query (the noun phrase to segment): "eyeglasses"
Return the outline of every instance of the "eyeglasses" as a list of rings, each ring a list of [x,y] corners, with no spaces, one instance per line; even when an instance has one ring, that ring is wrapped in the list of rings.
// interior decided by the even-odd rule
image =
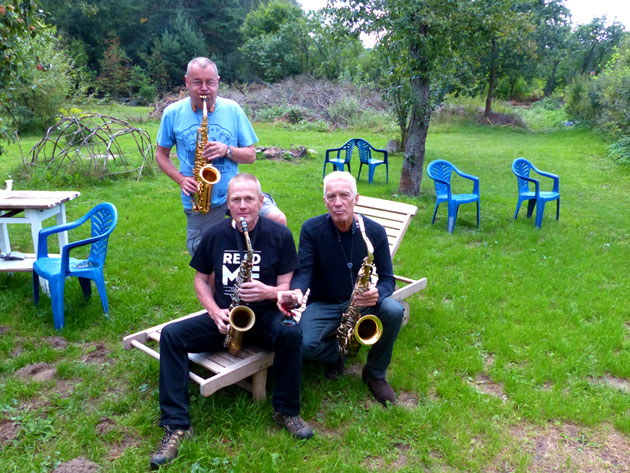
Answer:
[[[195,79],[191,81],[191,82],[194,87],[200,87],[205,84],[206,86],[210,88],[215,87],[219,84],[219,82],[215,80],[208,80],[204,82],[204,81],[196,79]]]

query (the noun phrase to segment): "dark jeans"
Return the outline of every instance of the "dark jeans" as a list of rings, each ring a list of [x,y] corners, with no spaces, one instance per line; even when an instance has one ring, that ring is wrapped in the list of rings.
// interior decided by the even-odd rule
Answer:
[[[173,425],[190,426],[191,422],[189,414],[190,403],[188,386],[189,380],[189,366],[188,353],[201,353],[222,350],[225,336],[220,333],[210,316],[206,313],[189,319],[169,324],[162,329],[160,340],[160,364],[159,395],[161,414],[160,426]],[[301,358],[302,331],[300,325],[285,326],[280,323],[284,316],[277,310],[269,310],[263,313],[256,313],[256,322],[253,328],[244,335],[244,342],[275,351],[273,374],[275,383],[272,402],[274,410],[286,415],[299,415],[300,409]]]
[[[315,301],[310,303],[305,310],[300,321],[304,335],[303,340],[303,356],[305,360],[313,360],[333,363],[337,360],[339,353],[339,347],[335,333],[341,322],[341,316],[348,308],[348,302],[339,304]],[[366,370],[373,378],[384,379],[392,357],[393,347],[401,327],[404,314],[404,310],[400,303],[387,296],[377,306],[363,308],[362,315],[369,314],[375,315],[381,320],[383,327],[383,333],[378,342],[371,347],[367,357]]]

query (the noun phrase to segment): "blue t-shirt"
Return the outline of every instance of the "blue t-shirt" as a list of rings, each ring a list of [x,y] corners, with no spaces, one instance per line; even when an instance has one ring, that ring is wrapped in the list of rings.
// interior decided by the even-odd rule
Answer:
[[[201,123],[203,113],[201,109],[193,113],[190,97],[172,103],[164,110],[157,137],[157,145],[169,149],[176,146],[180,172],[186,176],[193,176],[197,131]],[[208,113],[208,141],[214,141],[221,142],[234,147],[245,147],[255,144],[258,140],[251,124],[240,106],[235,102],[229,99],[217,97],[214,113]],[[221,180],[212,187],[211,206],[221,205],[226,202],[227,188],[230,181],[238,172],[238,163],[227,158],[218,158],[210,162],[221,172]],[[181,196],[184,209],[191,210],[191,198],[182,192]]]

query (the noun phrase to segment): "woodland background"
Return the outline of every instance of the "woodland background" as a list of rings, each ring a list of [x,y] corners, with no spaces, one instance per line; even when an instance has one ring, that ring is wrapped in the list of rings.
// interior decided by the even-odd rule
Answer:
[[[17,134],[40,134],[55,121],[64,103],[96,102],[100,103],[155,104],[168,94],[180,94],[186,63],[193,57],[206,54],[218,64],[225,94],[230,88],[252,118],[278,118],[324,131],[350,125],[366,112],[376,114],[382,126],[392,125],[392,137],[406,150],[400,192],[418,195],[426,137],[432,112],[454,104],[471,110],[471,103],[482,103],[482,122],[496,124],[492,114],[498,100],[527,105],[532,104],[566,113],[568,125],[581,124],[604,131],[611,141],[610,156],[620,161],[630,161],[630,40],[623,24],[596,17],[588,24],[574,26],[563,0],[496,0],[468,1],[346,0],[317,12],[304,12],[295,1],[139,0],[13,0],[0,5],[0,139],[15,140]],[[372,34],[374,47],[366,48],[358,36],[362,33]],[[313,104],[311,90],[318,90],[319,103]],[[413,176],[413,182],[405,182],[405,175]]]

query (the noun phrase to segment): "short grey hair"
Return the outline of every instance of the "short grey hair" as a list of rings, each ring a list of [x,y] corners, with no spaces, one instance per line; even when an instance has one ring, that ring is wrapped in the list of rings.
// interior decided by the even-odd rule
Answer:
[[[256,186],[257,196],[262,198],[263,194],[260,182],[256,176],[252,174],[248,173],[239,173],[231,179],[228,185],[228,196],[230,195],[230,191],[232,187],[232,185],[242,181],[245,182],[254,182]]]
[[[356,180],[349,172],[341,171],[334,171],[326,176],[323,181],[324,185],[324,198],[326,195],[326,189],[329,182],[335,180],[341,180],[345,181],[350,184],[353,195],[354,198],[358,194]]]
[[[192,67],[196,65],[204,69],[209,66],[213,66],[217,76],[219,75],[217,65],[207,57],[196,57],[188,63],[186,71],[186,75],[189,75]]]

